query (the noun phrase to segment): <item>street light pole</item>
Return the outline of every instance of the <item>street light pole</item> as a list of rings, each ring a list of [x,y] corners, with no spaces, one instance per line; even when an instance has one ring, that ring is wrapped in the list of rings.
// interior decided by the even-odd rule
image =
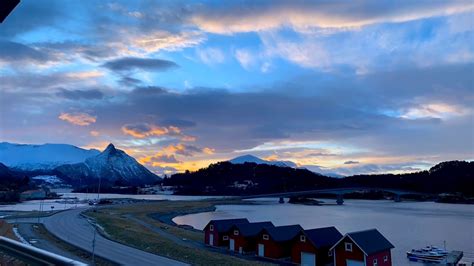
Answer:
[[[95,265],[95,251],[96,235],[96,230],[94,226],[93,227],[94,231],[92,245],[92,265]]]

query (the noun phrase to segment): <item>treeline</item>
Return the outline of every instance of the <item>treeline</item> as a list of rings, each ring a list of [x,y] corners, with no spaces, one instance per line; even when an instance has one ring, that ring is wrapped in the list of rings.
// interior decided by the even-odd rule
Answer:
[[[341,187],[372,187],[408,190],[435,194],[444,193],[461,193],[467,196],[474,196],[474,162],[458,161],[451,161],[438,164],[429,170],[405,174],[358,175],[342,178],[333,178],[314,173],[308,170],[254,163],[234,164],[227,162],[220,162],[194,172],[177,173],[163,180],[163,185],[177,187],[176,194],[201,195],[243,195],[272,193],[318,189]]]
[[[32,188],[29,177],[16,173],[8,168],[4,164],[0,163],[0,202],[15,202],[19,201],[20,197],[20,193],[31,188]]]

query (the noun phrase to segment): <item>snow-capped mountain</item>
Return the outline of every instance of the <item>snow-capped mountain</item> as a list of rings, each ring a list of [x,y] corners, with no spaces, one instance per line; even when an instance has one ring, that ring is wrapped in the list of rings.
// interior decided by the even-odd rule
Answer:
[[[160,179],[160,178],[151,172],[138,162],[132,157],[128,155],[123,151],[115,148],[114,144],[109,144],[105,150],[96,156],[88,158],[82,163],[63,165],[55,169],[62,175],[69,179],[80,179],[84,178],[89,179],[96,179],[103,178],[105,183],[108,181],[112,183],[119,181],[120,183],[136,185],[150,183]]]
[[[247,154],[247,155],[240,156],[233,159],[229,160],[230,163],[237,164],[242,164],[248,162],[248,163],[265,164],[278,166],[283,167],[297,167],[297,166],[294,162],[288,161],[270,161],[264,160],[252,155]]]
[[[76,147],[76,146],[65,144],[46,144],[40,145],[22,144],[18,144],[3,142],[0,145],[0,162],[11,168],[23,170],[50,170],[64,164],[71,164],[83,162],[88,158],[98,155],[100,152],[94,149],[89,150]]]

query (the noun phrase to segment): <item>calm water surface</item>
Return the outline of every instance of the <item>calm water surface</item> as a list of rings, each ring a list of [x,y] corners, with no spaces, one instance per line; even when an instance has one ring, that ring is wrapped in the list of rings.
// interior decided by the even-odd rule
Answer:
[[[66,198],[68,200],[60,199],[37,200],[25,201],[20,203],[0,205],[0,211],[38,211],[41,207],[43,211],[50,211],[52,206],[56,210],[61,210],[79,207],[82,206],[87,206],[89,200],[97,199],[97,193],[80,193],[60,192],[62,198]],[[104,194],[100,193],[100,199],[124,199],[149,200],[171,200],[175,201],[184,200],[199,200],[213,198],[225,198],[222,196],[180,196],[163,194],[149,195],[139,195],[117,194]]]
[[[465,254],[463,261],[474,262],[474,205],[442,204],[431,202],[403,202],[397,203],[390,201],[349,200],[345,201],[343,206],[332,205],[322,206],[311,206],[286,204],[278,204],[276,199],[259,200],[260,205],[227,205],[217,206],[216,212],[209,212],[182,216],[172,219],[178,224],[186,224],[201,229],[212,219],[218,219],[244,217],[253,222],[270,220],[276,225],[300,224],[303,228],[307,229],[330,226],[335,226],[344,234],[348,232],[376,228],[390,240],[396,247],[392,252],[394,265],[419,265],[421,264],[407,261],[405,252],[414,248],[419,248],[430,244],[442,247],[445,240],[448,250],[462,250]]]

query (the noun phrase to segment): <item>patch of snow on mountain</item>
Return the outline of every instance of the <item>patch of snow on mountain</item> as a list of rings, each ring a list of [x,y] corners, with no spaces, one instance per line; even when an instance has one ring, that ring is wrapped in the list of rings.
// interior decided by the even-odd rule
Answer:
[[[65,144],[45,144],[41,145],[19,144],[5,142],[1,142],[0,145],[0,162],[11,168],[17,168],[25,170],[51,169],[64,164],[71,164],[83,162],[88,158],[98,155],[100,152],[94,149],[88,150],[76,147],[76,146]]]
[[[289,161],[270,161],[264,160],[250,154],[246,155],[240,156],[230,160],[228,161],[234,164],[242,164],[248,162],[248,163],[265,164],[278,166],[283,167],[294,167],[298,166],[293,162]]]

